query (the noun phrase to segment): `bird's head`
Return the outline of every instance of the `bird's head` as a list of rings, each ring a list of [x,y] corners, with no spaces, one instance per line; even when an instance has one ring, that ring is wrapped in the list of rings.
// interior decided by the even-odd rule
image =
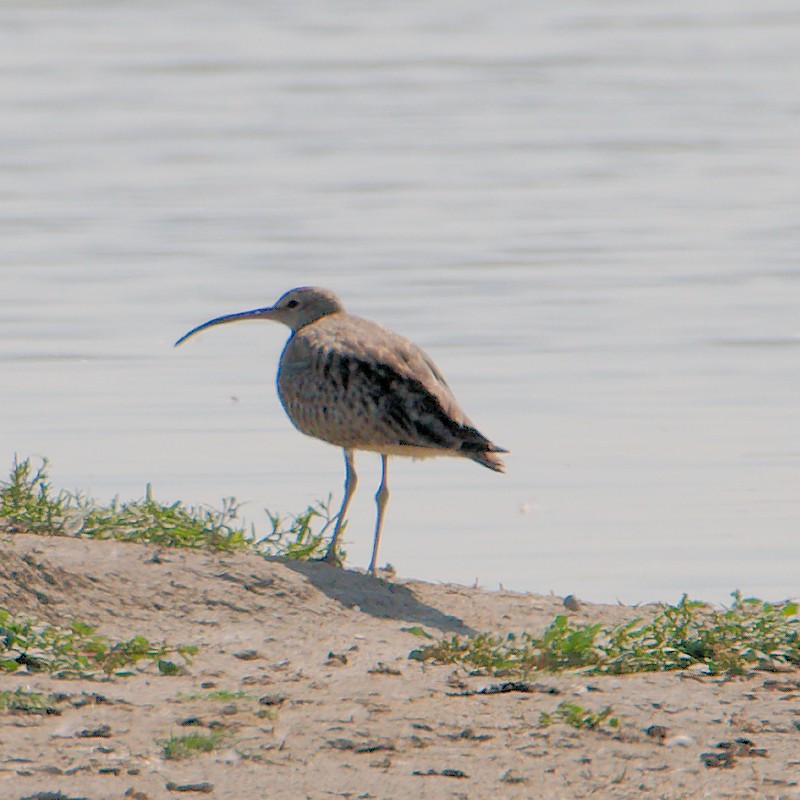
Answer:
[[[218,317],[202,324],[191,330],[175,342],[175,346],[179,345],[199,331],[215,325],[249,319],[262,319],[280,322],[288,326],[293,332],[327,315],[344,311],[344,306],[338,297],[330,290],[319,287],[299,287],[291,290],[282,295],[273,306]]]

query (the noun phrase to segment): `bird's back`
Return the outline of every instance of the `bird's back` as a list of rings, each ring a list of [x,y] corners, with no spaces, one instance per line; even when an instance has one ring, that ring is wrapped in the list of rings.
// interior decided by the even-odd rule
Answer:
[[[278,392],[287,414],[298,429],[307,434],[346,448],[377,451],[383,453],[421,456],[443,454],[460,455],[471,458],[496,471],[503,471],[503,464],[497,453],[505,452],[479,433],[462,410],[440,372],[427,354],[409,340],[373,322],[343,312],[324,316],[294,333],[283,350],[278,377]]]

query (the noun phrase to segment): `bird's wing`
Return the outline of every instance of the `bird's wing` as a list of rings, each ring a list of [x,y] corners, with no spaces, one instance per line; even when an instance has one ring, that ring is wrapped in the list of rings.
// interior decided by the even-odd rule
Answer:
[[[491,442],[478,432],[460,406],[441,373],[431,358],[413,342],[375,323],[343,314],[341,319],[327,317],[299,332],[311,339],[307,342],[320,356],[344,391],[360,392],[391,428],[397,444],[477,452],[492,447]]]
[[[430,356],[412,341],[376,323],[357,317],[349,316],[346,336],[338,338],[337,344],[340,354],[379,368],[388,377],[393,374],[394,378],[414,384],[434,397],[446,412],[457,421],[468,421],[440,370]]]

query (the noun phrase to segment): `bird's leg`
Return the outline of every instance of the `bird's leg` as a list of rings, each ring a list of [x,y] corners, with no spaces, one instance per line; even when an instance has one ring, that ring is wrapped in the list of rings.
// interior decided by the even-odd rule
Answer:
[[[377,514],[375,536],[372,556],[368,572],[375,576],[378,550],[383,523],[384,513],[389,498],[388,477],[388,455],[382,455],[382,477],[380,486],[376,494],[377,510]]]
[[[345,447],[344,452],[346,471],[344,489],[344,496],[341,508],[338,514],[333,535],[327,552],[322,560],[331,563],[336,563],[336,547],[339,535],[344,522],[349,505],[357,485],[357,475],[355,471],[354,460],[354,451],[346,448]]]

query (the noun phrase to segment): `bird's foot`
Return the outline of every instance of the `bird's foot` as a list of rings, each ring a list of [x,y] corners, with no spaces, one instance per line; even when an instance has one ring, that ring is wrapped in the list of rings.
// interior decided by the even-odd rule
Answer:
[[[377,579],[392,581],[396,576],[396,570],[393,565],[387,562],[383,567],[377,567],[374,563],[369,565],[367,572],[368,575]]]
[[[333,549],[329,549],[324,556],[310,559],[308,560],[319,563],[326,563],[332,566],[341,568],[343,565],[343,559],[340,553]]]

